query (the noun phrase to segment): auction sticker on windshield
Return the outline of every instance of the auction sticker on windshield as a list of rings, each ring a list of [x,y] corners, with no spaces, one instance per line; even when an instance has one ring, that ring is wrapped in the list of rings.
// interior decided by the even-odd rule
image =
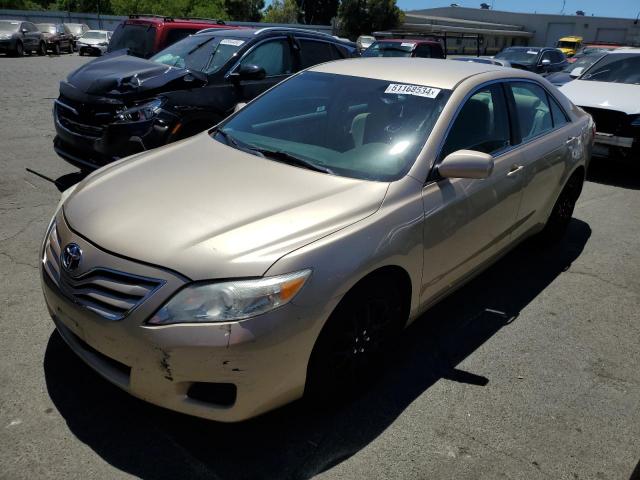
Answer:
[[[389,84],[384,93],[389,94],[405,94],[412,95],[429,98],[434,98],[438,95],[441,90],[436,88],[429,87],[416,85],[402,84]]]
[[[226,45],[239,46],[243,44],[244,42],[243,40],[231,39],[222,39],[220,42],[221,45]]]

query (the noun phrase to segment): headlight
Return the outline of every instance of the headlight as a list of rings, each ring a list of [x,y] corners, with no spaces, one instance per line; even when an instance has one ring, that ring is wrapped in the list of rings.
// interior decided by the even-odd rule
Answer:
[[[286,304],[292,300],[302,287],[311,274],[311,270],[308,269],[288,274],[251,280],[242,280],[226,282],[202,284],[186,287],[164,305],[147,323],[154,325],[181,323],[223,322],[245,319],[256,316],[275,309]]]
[[[10,35],[4,34],[0,34],[0,39],[9,39],[10,37]]]
[[[121,123],[138,122],[150,120],[157,114],[163,103],[161,99],[154,99],[152,101],[129,108],[122,111],[117,115],[117,123]]]
[[[631,125],[636,127],[640,127],[640,115],[639,115],[634,119],[632,120]]]

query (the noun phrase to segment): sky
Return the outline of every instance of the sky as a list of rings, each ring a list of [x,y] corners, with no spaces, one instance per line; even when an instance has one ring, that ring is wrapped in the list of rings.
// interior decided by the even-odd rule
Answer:
[[[493,4],[494,10],[534,13],[547,13],[560,14],[563,6],[563,0],[434,0],[397,0],[397,5],[404,10],[412,10],[448,6],[452,3],[456,3],[462,7],[479,8],[480,3]],[[578,10],[582,10],[588,15],[628,18],[635,18],[640,11],[640,0],[565,0],[564,14],[574,14]]]

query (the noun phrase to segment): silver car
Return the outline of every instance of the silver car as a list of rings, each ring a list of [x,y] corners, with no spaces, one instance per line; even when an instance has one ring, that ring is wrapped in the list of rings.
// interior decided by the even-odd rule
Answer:
[[[132,156],[98,170],[64,195],[44,239],[41,255],[42,284],[49,311],[61,336],[84,361],[123,390],[163,407],[214,420],[235,421],[247,419],[306,395],[317,399],[337,397],[379,368],[381,355],[401,330],[433,305],[531,235],[540,234],[545,241],[561,238],[582,188],[593,139],[593,122],[548,82],[535,74],[482,64],[429,59],[375,58],[340,61],[313,67],[282,82],[209,131],[183,141]]]

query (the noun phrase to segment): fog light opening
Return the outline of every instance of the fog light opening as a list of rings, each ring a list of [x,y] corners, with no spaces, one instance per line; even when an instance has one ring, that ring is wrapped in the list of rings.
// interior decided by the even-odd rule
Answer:
[[[235,403],[237,394],[237,388],[235,384],[229,383],[220,383],[194,382],[189,388],[187,392],[188,397],[195,400],[219,406],[228,407],[232,406]]]

